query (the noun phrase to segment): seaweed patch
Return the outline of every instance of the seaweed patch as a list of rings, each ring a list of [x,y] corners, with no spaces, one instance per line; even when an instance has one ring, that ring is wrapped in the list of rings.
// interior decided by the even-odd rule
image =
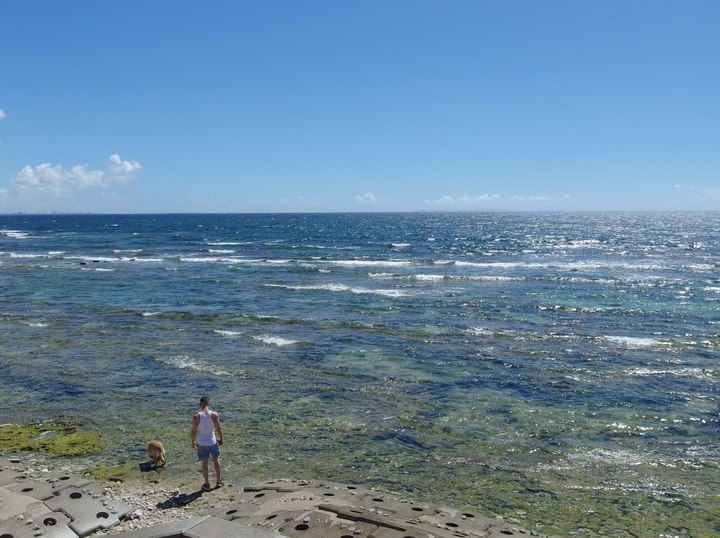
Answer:
[[[105,449],[105,445],[99,435],[85,431],[77,424],[70,421],[61,420],[24,425],[10,424],[0,425],[0,451],[7,452],[38,451],[54,456],[73,457],[100,453]]]

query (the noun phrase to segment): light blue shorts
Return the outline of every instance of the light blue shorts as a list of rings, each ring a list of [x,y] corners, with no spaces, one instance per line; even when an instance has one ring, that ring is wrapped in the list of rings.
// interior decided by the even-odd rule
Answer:
[[[207,460],[211,455],[214,460],[216,460],[219,458],[220,454],[219,446],[217,443],[211,446],[205,446],[197,445],[197,456],[199,461],[203,460]]]

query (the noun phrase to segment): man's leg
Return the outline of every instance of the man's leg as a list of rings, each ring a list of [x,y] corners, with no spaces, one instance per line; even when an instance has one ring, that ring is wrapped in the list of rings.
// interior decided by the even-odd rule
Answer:
[[[214,461],[215,474],[217,482],[220,483],[222,479],[221,471],[220,458],[215,458]]]
[[[209,459],[205,458],[201,460],[202,464],[202,472],[204,480],[204,484],[209,484],[209,469],[208,460]]]

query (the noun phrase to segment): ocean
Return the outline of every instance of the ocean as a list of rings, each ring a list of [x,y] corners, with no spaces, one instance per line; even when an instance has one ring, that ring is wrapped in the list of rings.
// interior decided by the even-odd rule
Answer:
[[[223,456],[226,471],[240,482],[285,477],[360,483],[417,500],[473,509],[506,518],[544,533],[580,536],[714,536],[720,531],[720,213],[406,213],[398,214],[60,215],[0,215],[0,424],[70,418],[104,437],[108,450],[86,459],[89,466],[146,461],[145,444],[154,437],[165,441],[169,455],[168,475],[197,471],[189,440],[190,420],[201,394],[209,394],[227,432]]]

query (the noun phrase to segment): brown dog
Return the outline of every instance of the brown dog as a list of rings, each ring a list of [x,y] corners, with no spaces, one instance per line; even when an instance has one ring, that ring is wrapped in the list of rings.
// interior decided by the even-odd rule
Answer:
[[[164,467],[166,461],[166,455],[164,445],[160,441],[154,440],[150,442],[149,441],[147,449],[148,455],[153,461],[155,469],[160,461]]]

